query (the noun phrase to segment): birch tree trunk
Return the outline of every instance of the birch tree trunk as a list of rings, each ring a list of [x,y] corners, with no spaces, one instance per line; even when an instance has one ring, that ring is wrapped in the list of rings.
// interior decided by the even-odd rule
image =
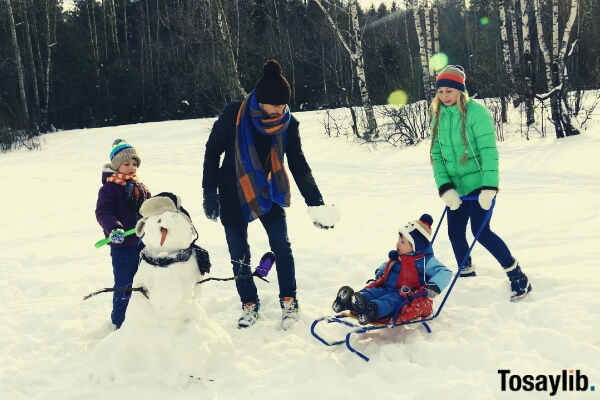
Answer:
[[[102,33],[103,39],[102,43],[104,48],[104,55],[103,60],[107,60],[108,58],[108,32],[107,23],[108,25],[106,12],[107,12],[106,0],[102,0],[102,7],[101,5],[102,11]]]
[[[409,29],[408,31],[409,18],[408,5],[406,1],[405,3],[405,9],[404,13],[405,19],[405,34],[407,46],[408,59],[409,61],[410,77],[411,83],[414,79],[415,69],[413,63],[413,59],[411,46],[411,42],[409,38]]]
[[[19,91],[24,121],[26,125],[30,125],[30,120],[27,100],[24,81],[24,71],[20,53],[20,48],[18,42],[11,0],[5,0],[7,5],[9,22],[12,42],[15,54],[15,64],[17,72]]]
[[[94,0],[88,0],[86,3],[87,7],[88,21],[88,28],[90,35],[90,50],[93,61],[94,60],[96,68],[96,74],[98,78],[99,72],[99,55],[97,37],[95,18],[94,5]]]
[[[50,98],[50,75],[52,59],[52,48],[55,44],[53,40],[50,18],[51,13],[56,14],[56,3],[51,3],[52,0],[45,0],[46,36],[46,41],[45,45],[47,53],[46,58],[44,82],[45,86],[44,96],[44,100],[41,111],[41,123],[44,129],[48,129],[48,114]],[[54,27],[57,26],[55,22]],[[55,21],[56,23],[56,16]]]
[[[37,122],[39,115],[40,107],[40,103],[38,83],[38,69],[35,57],[34,57],[31,34],[29,19],[28,15],[30,10],[29,0],[25,0],[23,10],[24,19],[26,31],[27,43],[27,50],[30,61],[31,68],[32,86],[34,97],[34,102],[33,119]]]
[[[432,50],[434,55],[440,53],[439,30],[439,0],[434,0],[434,3],[432,7],[433,13],[433,18],[432,22],[433,26],[433,43]]]
[[[110,31],[109,31],[111,39],[113,43],[114,49],[117,55],[121,54],[120,53],[117,31],[116,11],[115,9],[114,0],[108,0],[109,22]]]
[[[516,9],[517,5],[516,0],[508,0],[510,1],[508,9],[508,12],[511,23],[512,36],[513,40],[513,49],[514,61],[513,65],[515,72],[516,80],[519,81],[520,59],[519,38],[517,28],[517,16],[518,14]],[[523,26],[519,25],[521,28]]]
[[[431,17],[432,11],[430,5],[429,0],[423,0],[423,9],[425,25],[424,40],[426,52],[427,64],[427,69],[429,76],[429,92],[432,93],[434,92],[435,72],[430,64],[431,58],[433,54],[433,46],[431,21]]]
[[[551,102],[552,119],[554,124],[557,138],[561,138],[567,136],[580,133],[571,125],[569,115],[560,107],[561,79],[561,75],[564,71],[560,69],[564,62],[564,57],[570,38],[570,33],[576,17],[578,5],[578,0],[572,0],[569,18],[565,27],[562,40],[558,38],[559,34],[558,23],[558,0],[552,0],[552,32],[551,39],[553,53],[550,52],[544,40],[543,33],[543,29],[540,12],[541,8],[539,0],[535,0],[535,14],[537,14],[536,21],[538,33],[538,42],[544,58],[546,75],[546,80]]]
[[[423,35],[423,31],[421,27],[421,23],[418,4],[419,3],[415,4],[415,0],[413,0],[411,6],[413,14],[415,25],[416,32],[418,40],[419,48],[419,53],[421,65],[421,71],[423,87],[423,91],[424,97],[427,101],[431,101],[431,96],[428,71],[426,42],[424,42]]]
[[[216,0],[217,12],[217,23],[220,35],[225,48],[226,63],[229,69],[229,79],[230,85],[228,89],[229,95],[233,99],[237,99],[245,97],[247,94],[243,88],[240,81],[237,61],[235,56],[231,33],[225,12],[223,7],[222,0]]]
[[[364,136],[366,140],[370,140],[373,137],[378,137],[377,123],[375,117],[366,82],[365,66],[362,45],[362,40],[358,17],[357,0],[350,0],[350,14],[352,19],[352,23],[354,42],[354,48],[353,59],[360,93],[367,120],[367,131]]]
[[[123,23],[123,36],[124,50],[126,58],[127,64],[129,64],[129,55],[128,34],[128,27],[127,12],[127,8],[128,0],[122,0]]]
[[[504,71],[508,76],[510,80],[511,84],[511,92],[515,86],[512,64],[510,54],[510,50],[507,27],[504,0],[498,0],[499,14],[499,25],[501,36],[502,48]]]
[[[291,79],[292,93],[293,103],[296,103],[295,89],[296,85],[295,76],[295,70],[294,53],[293,46],[290,35],[289,31],[286,27],[287,40],[288,44],[289,56]],[[239,39],[239,24],[238,26],[238,41]],[[237,16],[239,17],[239,11]],[[239,45],[239,42],[236,43]],[[239,23],[239,18],[238,20]]]
[[[533,85],[533,78],[534,74],[532,53],[531,48],[531,35],[529,27],[529,17],[532,11],[532,0],[520,0],[520,8],[521,12],[523,45],[523,58],[525,69],[524,77],[525,83],[525,95],[526,123],[528,127],[535,122],[534,105],[534,99],[535,95]]]
[[[516,0],[510,0],[507,9],[511,24],[513,43],[513,74],[514,76],[512,81],[514,92],[518,95],[513,100],[514,107],[516,107],[522,102],[522,92],[519,87],[521,83],[520,49],[519,46],[519,37],[517,29],[517,23]],[[522,25],[518,25],[521,29]]]
[[[377,125],[366,82],[365,66],[358,17],[357,0],[350,0],[349,17],[351,19],[352,29],[351,38],[353,41],[353,50],[344,38],[340,30],[327,11],[323,6],[320,0],[313,0],[318,7],[322,10],[328,20],[330,26],[350,57],[351,62],[357,81],[363,106],[365,111],[367,122],[367,131],[362,137],[368,141],[373,137],[377,137],[378,133]]]

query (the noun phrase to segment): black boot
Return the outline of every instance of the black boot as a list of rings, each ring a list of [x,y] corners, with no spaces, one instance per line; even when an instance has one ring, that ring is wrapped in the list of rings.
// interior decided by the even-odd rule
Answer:
[[[367,302],[366,309],[364,313],[361,313],[357,315],[359,323],[362,325],[365,325],[369,323],[375,322],[377,319],[377,315],[378,311],[377,306],[375,303],[371,302]]]
[[[476,272],[472,262],[470,255],[467,260],[465,265],[459,270],[460,277],[472,277],[476,276]]]
[[[338,291],[335,299],[332,305],[332,308],[334,312],[338,313],[342,311],[352,309],[352,302],[351,302],[354,291],[351,287],[347,286],[342,286]]]
[[[515,261],[513,265],[505,269],[506,272],[511,284],[511,291],[512,291],[510,299],[512,301],[517,301],[527,296],[532,289],[532,287],[526,275],[522,271],[517,261]]]
[[[377,306],[375,303],[367,301],[362,293],[356,292],[352,297],[352,309],[357,316],[358,320],[361,325],[367,324],[373,322],[377,319]]]

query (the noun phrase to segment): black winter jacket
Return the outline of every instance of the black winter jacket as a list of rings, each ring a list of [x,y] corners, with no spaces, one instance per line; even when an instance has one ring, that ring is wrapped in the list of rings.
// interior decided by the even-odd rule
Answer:
[[[237,179],[235,171],[235,159],[234,142],[236,131],[235,121],[241,102],[235,102],[228,105],[214,124],[208,140],[206,146],[203,170],[203,179],[202,186],[205,191],[213,192],[218,188],[219,198],[221,209],[221,221],[224,225],[239,224],[245,222],[237,192]],[[292,116],[288,127],[285,154],[290,171],[305,201],[308,206],[316,206],[324,204],[322,197],[302,150],[298,126],[299,122]],[[254,131],[254,140],[257,152],[264,165],[271,145],[271,138]],[[224,153],[222,165],[219,167],[220,156]]]

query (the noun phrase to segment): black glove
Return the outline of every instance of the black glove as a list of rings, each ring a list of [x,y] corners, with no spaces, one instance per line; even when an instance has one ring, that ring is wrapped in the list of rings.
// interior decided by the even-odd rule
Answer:
[[[207,218],[212,220],[216,220],[219,216],[220,212],[220,207],[218,197],[216,191],[210,190],[204,190],[203,195],[203,204],[204,212]]]
[[[438,285],[434,283],[430,282],[429,282],[427,283],[426,283],[425,287],[427,291],[427,295],[429,298],[433,298],[440,294],[442,292],[441,291]]]

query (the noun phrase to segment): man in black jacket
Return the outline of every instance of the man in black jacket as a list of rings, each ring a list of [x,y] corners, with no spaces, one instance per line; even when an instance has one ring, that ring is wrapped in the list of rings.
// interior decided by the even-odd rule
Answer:
[[[236,279],[236,285],[242,304],[242,314],[238,321],[238,328],[249,327],[258,319],[260,303],[250,268],[250,251],[247,238],[248,223],[255,219],[260,220],[268,236],[271,249],[275,254],[282,312],[282,328],[287,329],[298,317],[294,261],[288,236],[284,208],[290,204],[290,189],[283,156],[286,156],[293,177],[307,205],[323,210],[324,202],[302,151],[297,121],[291,114],[288,107],[291,92],[289,83],[281,73],[281,67],[275,60],[268,60],[264,66],[264,72],[255,89],[244,101],[228,104],[214,125],[206,145],[203,178],[204,212],[209,219],[215,220],[220,216],[223,225]],[[334,227],[332,222],[321,222],[313,216],[315,225],[322,228]],[[224,153],[224,160],[219,168],[220,155]]]

